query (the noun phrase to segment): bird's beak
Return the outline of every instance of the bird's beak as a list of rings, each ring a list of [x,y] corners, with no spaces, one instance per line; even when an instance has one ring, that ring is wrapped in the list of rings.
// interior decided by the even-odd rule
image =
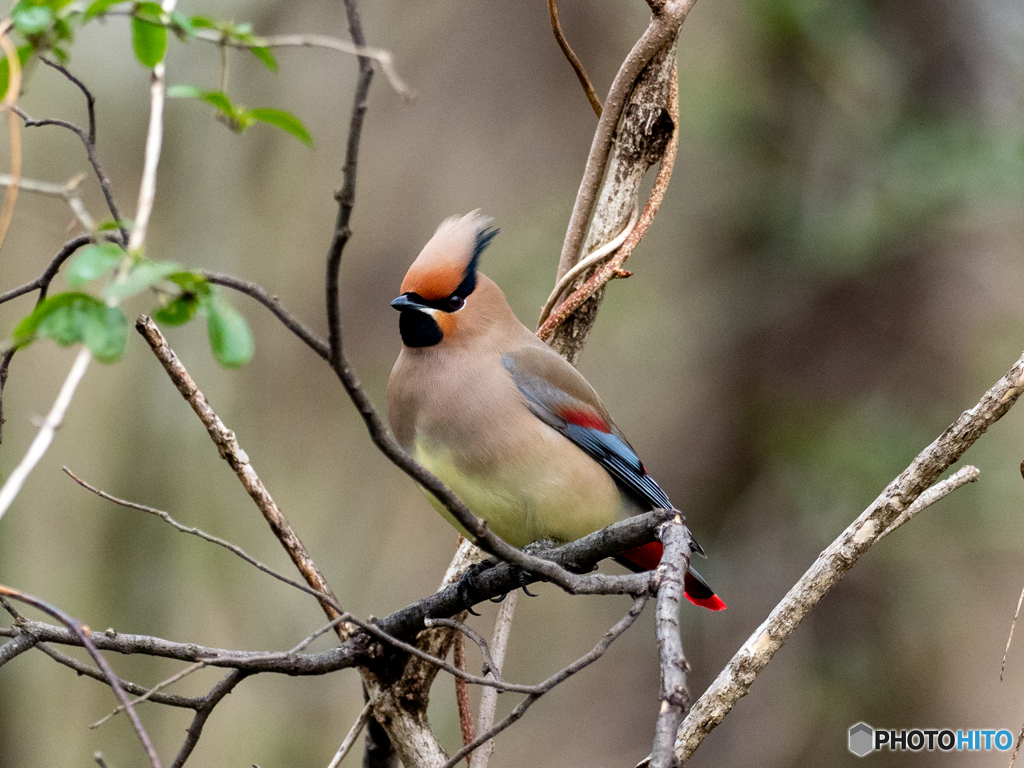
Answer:
[[[399,311],[415,310],[424,311],[426,308],[409,298],[408,294],[403,294],[392,300],[390,303],[393,308]]]

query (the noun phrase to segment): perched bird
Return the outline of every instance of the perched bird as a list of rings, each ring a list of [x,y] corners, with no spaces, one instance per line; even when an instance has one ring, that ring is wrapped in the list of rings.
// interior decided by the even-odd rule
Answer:
[[[623,518],[657,508],[673,508],[667,496],[647,472],[596,393],[580,373],[519,322],[498,285],[477,270],[480,255],[497,233],[488,219],[474,212],[445,220],[408,270],[392,306],[400,312],[399,326],[403,347],[387,383],[389,422],[401,446],[447,486],[498,535],[517,548],[546,538],[560,543],[578,539]],[[727,606],[691,567],[685,578],[685,594],[692,603],[718,611]],[[656,542],[622,552],[618,561],[635,571],[650,570],[659,564],[663,548]],[[426,494],[433,505],[458,529],[458,524],[432,495]]]

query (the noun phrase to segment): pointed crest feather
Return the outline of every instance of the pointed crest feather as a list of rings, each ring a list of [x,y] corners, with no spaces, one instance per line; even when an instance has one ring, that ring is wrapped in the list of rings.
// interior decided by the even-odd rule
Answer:
[[[478,209],[460,217],[456,216],[445,219],[410,267],[401,285],[401,292],[414,292],[429,300],[441,299],[450,295],[466,282],[470,293],[475,285],[475,275],[480,255],[498,233],[497,229],[490,228],[491,218],[482,216]]]

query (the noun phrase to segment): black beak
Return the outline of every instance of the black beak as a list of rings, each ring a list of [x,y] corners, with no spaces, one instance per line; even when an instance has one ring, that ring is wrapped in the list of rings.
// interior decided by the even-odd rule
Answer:
[[[423,308],[421,304],[410,298],[409,294],[407,293],[399,296],[391,301],[390,304],[393,308],[399,311],[414,310],[422,310]]]

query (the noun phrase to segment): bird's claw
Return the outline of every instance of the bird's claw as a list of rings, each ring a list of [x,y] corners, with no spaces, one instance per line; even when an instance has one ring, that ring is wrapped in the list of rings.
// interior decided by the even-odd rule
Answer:
[[[495,565],[494,561],[488,560],[484,560],[470,566],[463,574],[458,583],[458,594],[460,603],[464,609],[468,611],[471,615],[480,616],[481,614],[475,611],[472,606],[478,601],[473,599],[472,593],[477,589],[473,579],[479,574]]]

